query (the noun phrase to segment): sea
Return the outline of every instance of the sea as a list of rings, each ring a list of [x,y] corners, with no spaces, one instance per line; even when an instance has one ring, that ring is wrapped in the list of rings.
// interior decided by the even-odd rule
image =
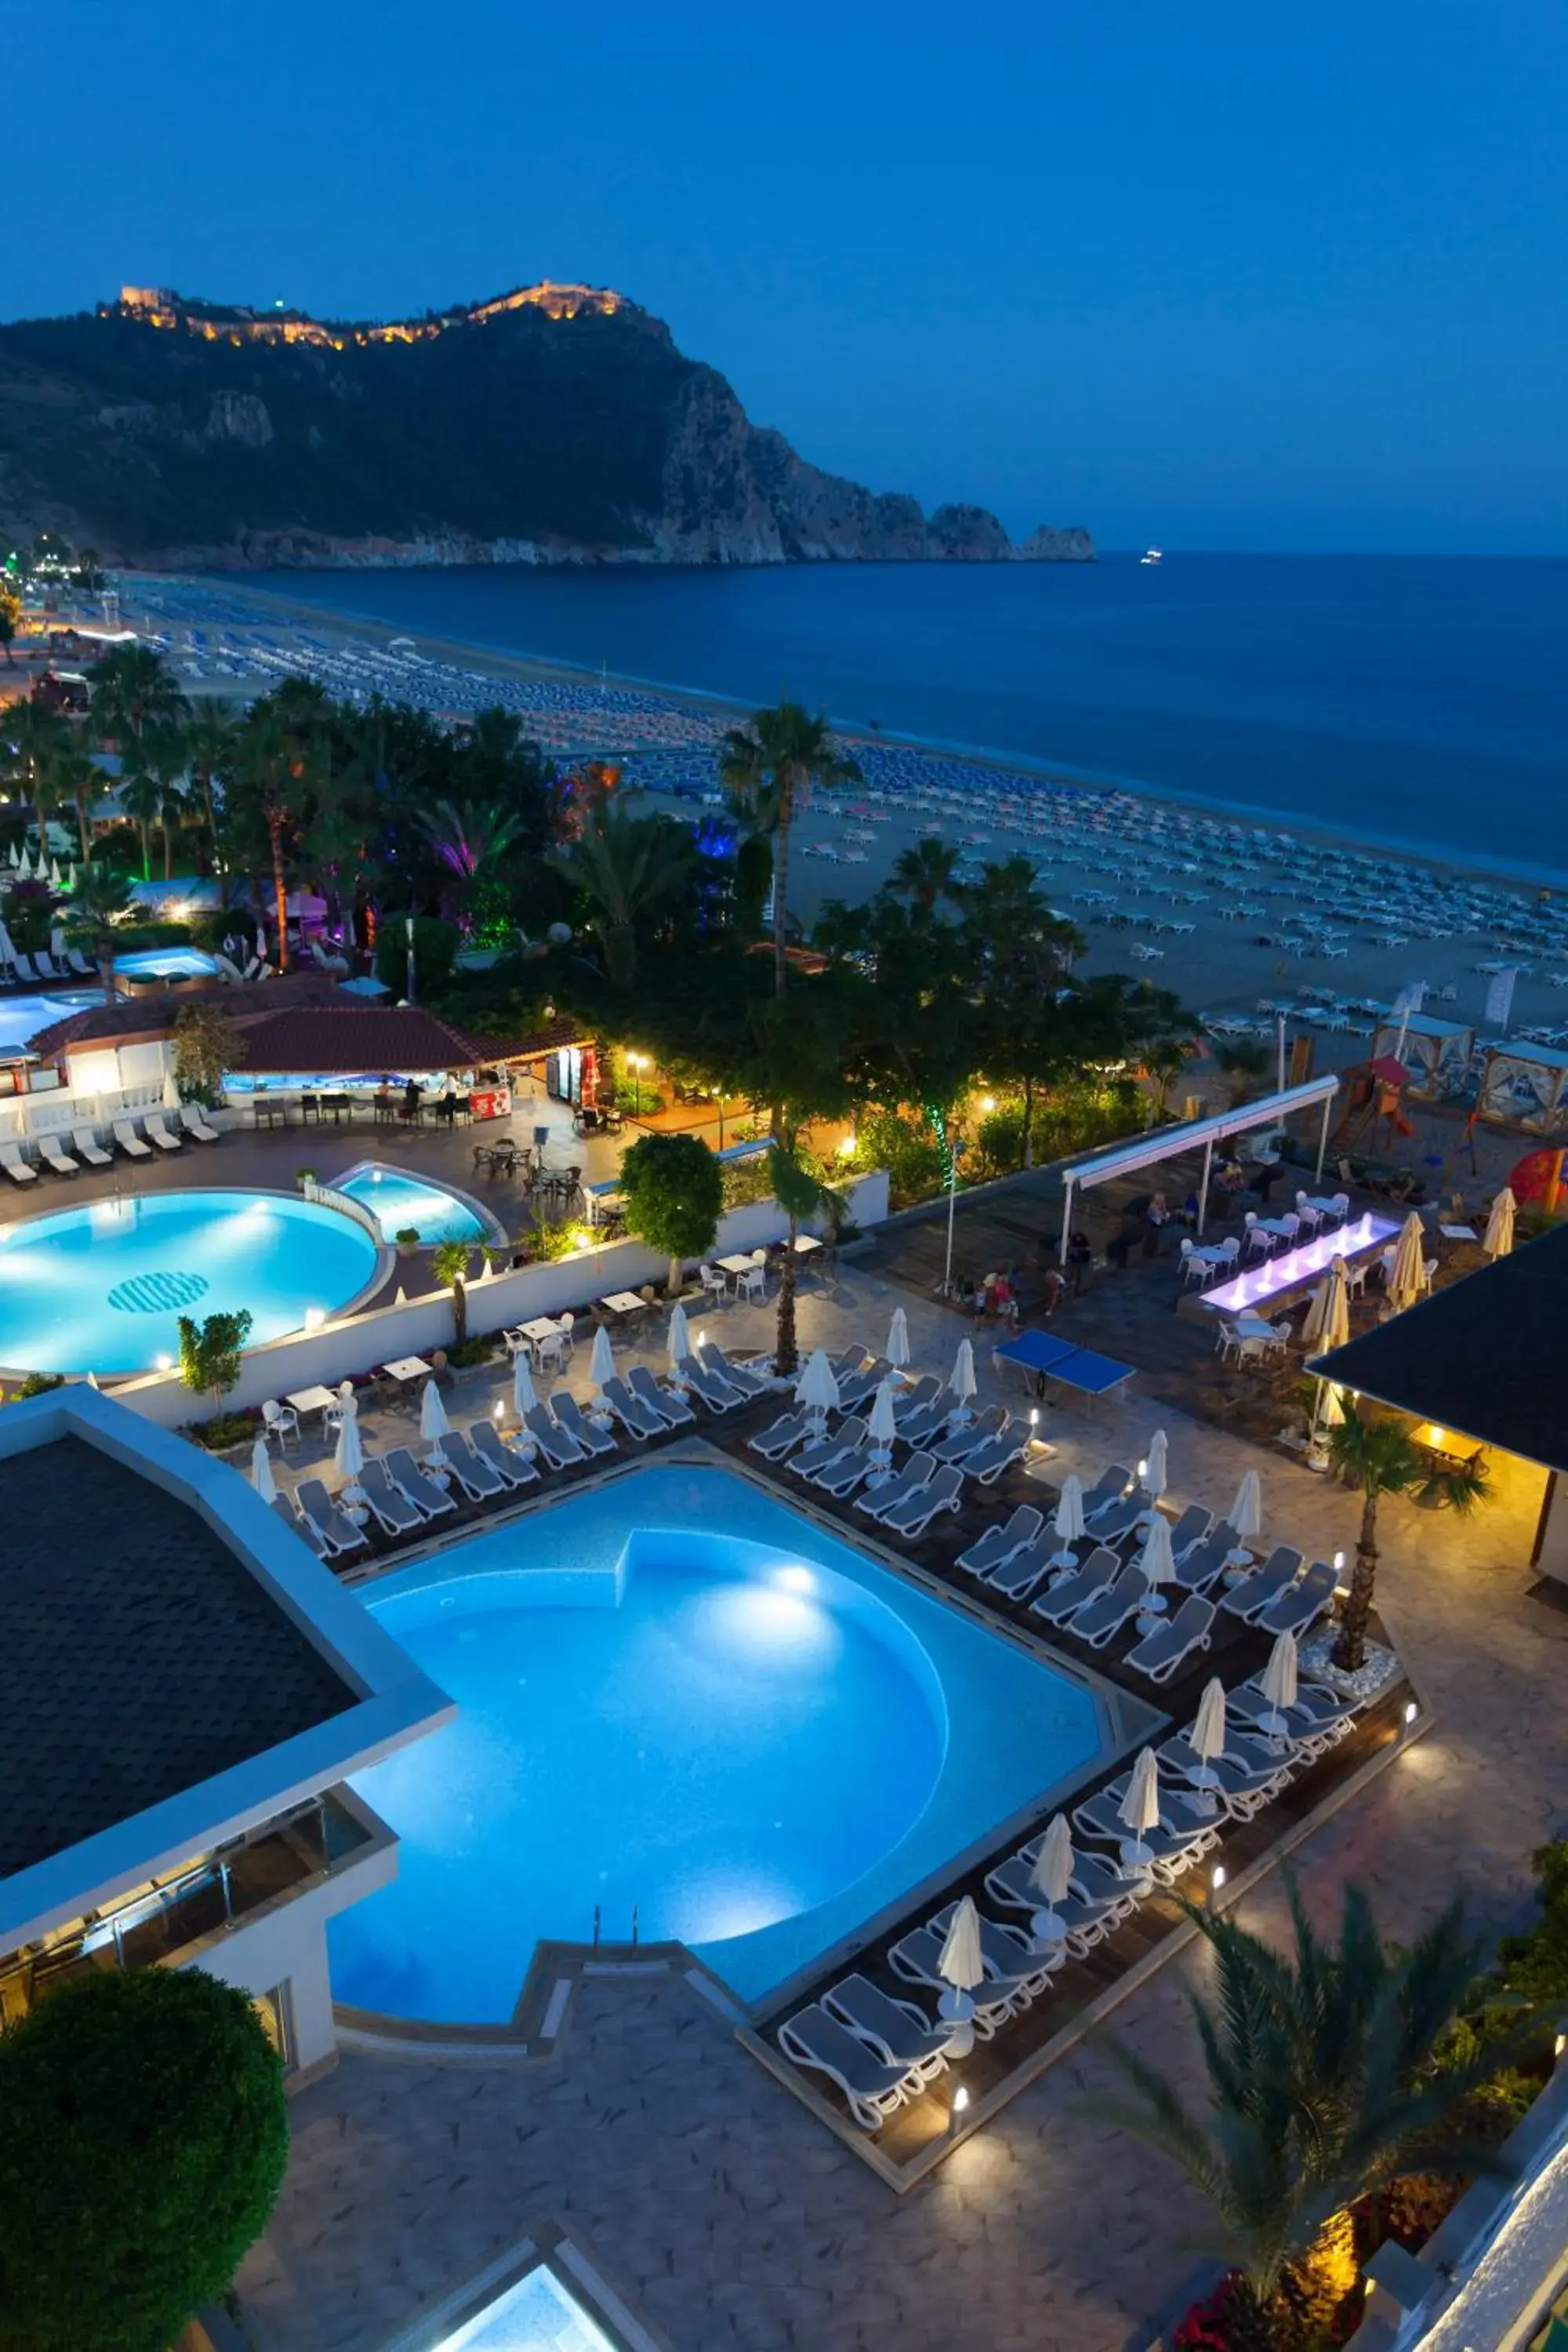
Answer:
[[[1157,566],[1115,552],[1090,565],[841,564],[749,568],[478,568],[268,574],[254,584],[410,633],[436,635],[596,673],[761,705],[788,693],[851,729],[891,734],[1435,856],[1568,878],[1568,560],[1289,556],[1170,551]]]

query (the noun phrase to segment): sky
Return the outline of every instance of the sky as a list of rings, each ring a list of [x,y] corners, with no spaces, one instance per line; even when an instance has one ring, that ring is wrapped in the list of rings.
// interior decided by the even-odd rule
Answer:
[[[613,286],[668,321],[680,348],[725,373],[757,422],[776,425],[814,462],[883,488],[992,506],[1013,531],[1081,521],[1108,547],[1563,554],[1568,542],[1568,15],[1558,0],[1328,0],[1259,6],[1257,0],[993,0],[972,14],[926,0],[793,0],[789,7],[615,0],[547,11],[529,0],[268,0],[258,9],[229,0],[0,0],[1,181],[0,319],[81,310],[128,281],[342,317],[401,316],[547,277]]]

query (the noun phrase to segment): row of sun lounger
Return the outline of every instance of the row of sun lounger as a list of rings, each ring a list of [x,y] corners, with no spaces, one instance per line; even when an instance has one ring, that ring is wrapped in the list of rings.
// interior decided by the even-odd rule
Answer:
[[[110,1129],[113,1142],[128,1158],[152,1158],[153,1146],[166,1152],[179,1151],[186,1139],[211,1144],[220,1140],[220,1131],[209,1123],[198,1105],[182,1105],[173,1130],[163,1114],[147,1114],[142,1120],[143,1135],[127,1119],[113,1121]],[[71,1131],[69,1150],[59,1137],[45,1136],[33,1139],[41,1163],[54,1172],[65,1176],[77,1176],[84,1166],[103,1167],[112,1163],[112,1153],[100,1147],[94,1129],[84,1126]],[[16,1185],[27,1185],[37,1181],[38,1172],[16,1142],[0,1142],[0,1168]]]
[[[1043,1942],[1012,1921],[979,1915],[984,1980],[973,1992],[973,2032],[985,2041],[1041,1997],[1068,1958],[1080,1959],[1134,1913],[1154,1885],[1173,1886],[1219,1845],[1226,1820],[1247,1821],[1299,1770],[1350,1729],[1355,1710],[1331,1692],[1305,1685],[1287,1715],[1284,1737],[1270,1738],[1260,1727],[1271,1713],[1258,1683],[1226,1693],[1227,1735],[1225,1752],[1206,1764],[1191,1746],[1192,1725],[1156,1751],[1162,1783],[1162,1821],[1141,1838],[1150,1862],[1123,1855],[1131,1835],[1116,1811],[1128,1781],[1125,1773],[1074,1809],[1071,1827],[1089,1846],[1111,1844],[1118,1859],[1075,1847],[1068,1895],[1051,1906],[1062,1932]],[[856,2123],[872,2131],[945,2070],[952,2029],[912,1998],[889,1992],[858,1969],[787,2020],[776,2032],[780,2050],[797,2066],[822,2074],[837,2084]],[[951,1900],[929,1922],[903,1933],[887,1950],[888,1969],[912,1991],[945,1992],[940,1956],[957,1906]],[[1046,1905],[1033,1874],[1044,1837],[1043,1831],[986,1872],[983,1892],[999,1910],[1037,1914]]]
[[[855,1496],[856,1509],[902,1538],[921,1535],[939,1514],[958,1509],[967,1478],[989,1484],[1027,1448],[1028,1431],[994,1407],[943,1439],[914,1447],[896,1475],[889,1473],[889,1449],[876,1444],[864,1416],[850,1411],[830,1435],[821,1429],[821,1416],[805,1410],[788,1412],[748,1442],[752,1450],[842,1501]],[[910,1417],[918,1418],[929,1410],[929,1400],[920,1400]],[[952,1405],[942,1410],[939,1425],[950,1418]]]
[[[0,985],[35,985],[39,982],[51,982],[80,978],[96,983],[100,978],[99,970],[76,949],[68,948],[59,959],[42,950],[16,953],[0,968]]]

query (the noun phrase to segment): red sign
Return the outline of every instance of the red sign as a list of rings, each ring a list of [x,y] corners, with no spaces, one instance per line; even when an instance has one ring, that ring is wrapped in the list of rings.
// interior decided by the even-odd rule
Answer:
[[[509,1116],[513,1106],[510,1087],[497,1087],[473,1090],[470,1096],[472,1116],[477,1120],[489,1120]]]

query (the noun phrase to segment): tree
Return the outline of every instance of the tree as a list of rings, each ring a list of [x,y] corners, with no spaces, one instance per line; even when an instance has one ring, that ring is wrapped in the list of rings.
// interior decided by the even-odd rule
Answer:
[[[225,1074],[241,1066],[247,1051],[242,1038],[217,1004],[196,998],[184,1004],[176,1014],[173,1034],[175,1076],[183,1097],[213,1107],[220,1097]]]
[[[129,915],[133,904],[123,877],[110,867],[88,860],[79,868],[68,903],[71,914],[89,931],[109,999],[117,996],[114,926]]]
[[[11,649],[22,614],[23,604],[20,595],[5,584],[0,583],[0,646],[4,646],[7,666],[12,665],[14,658]]]
[[[1364,1664],[1366,1633],[1374,1601],[1378,1559],[1377,1510],[1381,1496],[1419,1489],[1419,1499],[1466,1514],[1488,1495],[1488,1478],[1478,1459],[1457,1472],[1433,1472],[1423,1459],[1404,1425],[1394,1419],[1373,1419],[1356,1403],[1344,1402],[1342,1421],[1327,1433],[1331,1468],[1347,1484],[1361,1491],[1363,1507],[1352,1579],[1332,1655],[1334,1666],[1353,1673]]]
[[[1108,2047],[1139,2095],[1136,2106],[1115,2103],[1110,2116],[1173,2160],[1215,2209],[1220,2226],[1217,2251],[1236,2264],[1262,2342],[1282,2336],[1281,2284],[1306,2285],[1300,2273],[1315,2270],[1346,2292],[1356,2277],[1348,2205],[1408,2170],[1504,2170],[1494,2153],[1447,2139],[1467,2101],[1536,2027],[1521,2026],[1520,2042],[1493,2039],[1471,2063],[1436,2069],[1433,2055],[1477,1971],[1482,1948],[1469,1937],[1457,1903],[1407,1950],[1382,1943],[1364,1893],[1347,1886],[1337,1946],[1319,1941],[1287,1874],[1294,1948],[1283,1954],[1226,1916],[1184,1906],[1215,1954],[1214,1996],[1189,1995],[1207,2073],[1210,2096],[1207,2124],[1192,2116],[1172,2080],[1112,2040]]]
[[[78,819],[79,854],[83,862],[90,858],[92,846],[91,824],[93,809],[110,788],[105,773],[73,739],[60,751],[51,764],[61,793],[61,805],[68,798],[74,806]]]
[[[812,787],[859,782],[861,772],[854,760],[838,750],[826,717],[811,715],[803,706],[784,699],[775,708],[757,712],[748,729],[731,730],[724,738],[720,759],[721,780],[759,831],[775,837],[773,932],[775,992],[783,996],[787,982],[786,919],[791,835],[795,817],[808,799]]]
[[[801,1224],[816,1214],[841,1215],[847,1207],[842,1196],[826,1184],[801,1155],[798,1144],[783,1145],[776,1139],[770,1144],[767,1160],[769,1184],[787,1220],[786,1244],[778,1293],[774,1370],[780,1377],[794,1373],[798,1360],[795,1324],[797,1254],[795,1244]]]
[[[1216,1043],[1213,1048],[1215,1064],[1230,1082],[1229,1089],[1232,1104],[1238,1104],[1247,1100],[1253,1092],[1256,1083],[1268,1076],[1271,1059],[1269,1048],[1259,1039],[1241,1038]]]
[[[100,740],[112,740],[126,748],[129,740],[139,743],[148,725],[180,723],[188,714],[188,704],[164,656],[151,647],[133,643],[112,646],[99,662],[91,676],[92,723]]]
[[[701,1257],[713,1246],[723,1205],[721,1169],[714,1154],[699,1137],[652,1132],[638,1139],[623,1155],[619,1183],[626,1206],[627,1231],[669,1258],[668,1294],[674,1298],[680,1291],[684,1260]]]
[[[468,1338],[466,1277],[473,1244],[459,1239],[449,1239],[437,1244],[432,1253],[431,1265],[433,1276],[438,1284],[450,1288],[453,1297],[455,1341],[458,1348],[465,1346]]]
[[[415,986],[422,997],[440,989],[452,974],[459,941],[457,928],[441,918],[421,915],[414,918]],[[375,963],[377,975],[396,998],[402,998],[406,992],[408,954],[407,917],[391,914],[383,919],[376,943]]]
[[[150,878],[152,834],[153,825],[159,822],[164,807],[164,786],[132,753],[133,763],[118,788],[117,798],[121,812],[136,825],[140,841],[143,880]]]
[[[933,917],[938,904],[944,899],[955,908],[963,902],[963,891],[956,877],[961,855],[956,848],[930,837],[917,841],[900,855],[890,872],[888,887],[895,895],[907,898],[928,917]]]
[[[283,2179],[289,2143],[281,2065],[245,1992],[198,1970],[148,1968],[65,1982],[0,2037],[0,2099],[8,2125],[0,2145],[0,2302],[8,2352],[164,2352],[199,2306],[225,2293],[244,2254],[265,2228]]]
[[[187,1389],[208,1395],[217,1405],[238,1381],[243,1351],[254,1320],[249,1309],[216,1313],[198,1323],[189,1317],[179,1317],[177,1326],[182,1378]]]
[[[237,751],[237,730],[220,705],[209,698],[201,701],[186,730],[185,740],[189,771],[200,797],[216,868],[221,872],[223,865],[216,790],[231,768]]]
[[[157,815],[163,836],[165,881],[173,877],[171,817],[178,818],[185,804],[182,785],[186,771],[187,751],[184,730],[178,726],[161,722],[145,730],[142,740],[143,759],[161,789]]]
[[[277,696],[252,705],[238,732],[235,774],[225,809],[232,799],[237,814],[258,834],[269,865],[279,971],[288,970],[288,862],[300,822],[308,756]]]
[[[628,988],[635,980],[639,945],[684,898],[695,870],[695,854],[689,830],[666,815],[636,816],[614,800],[602,807],[576,838],[549,855],[546,863],[582,893],[588,904],[587,925],[599,941],[606,976],[616,988]]]

